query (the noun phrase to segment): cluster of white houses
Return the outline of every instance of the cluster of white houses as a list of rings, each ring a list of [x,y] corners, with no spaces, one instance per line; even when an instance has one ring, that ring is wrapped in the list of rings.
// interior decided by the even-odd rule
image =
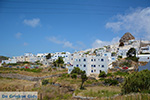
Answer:
[[[101,48],[91,49],[87,49],[89,50],[75,52],[71,54],[70,52],[61,52],[51,53],[51,57],[52,56],[50,59],[46,59],[46,55],[48,55],[48,53],[40,53],[36,55],[34,55],[31,53],[26,53],[22,56],[20,56],[14,57],[8,60],[3,60],[2,63],[6,63],[6,64],[10,63],[25,62],[25,61],[32,62],[40,61],[43,65],[48,66],[54,61],[58,59],[58,57],[63,57],[63,59],[68,69],[68,74],[69,72],[70,74],[74,67],[79,67],[80,69],[85,71],[87,75],[95,74],[99,74],[101,71],[105,71],[107,73],[108,68],[112,68],[112,62],[116,61],[118,57],[118,56],[122,56],[124,59],[126,56],[127,51],[131,48],[135,48],[137,52],[137,57],[139,57],[139,61],[146,61],[146,62],[150,61],[150,54],[140,54],[139,56],[139,52],[144,53],[150,53],[150,46],[148,45],[144,47],[140,47],[140,41],[135,40],[131,40],[127,42],[126,42],[123,47],[119,47],[119,43],[113,44],[114,45],[105,46]]]

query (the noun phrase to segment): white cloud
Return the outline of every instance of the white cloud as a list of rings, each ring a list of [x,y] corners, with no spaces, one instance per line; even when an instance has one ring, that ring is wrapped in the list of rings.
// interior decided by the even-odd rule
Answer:
[[[138,36],[142,36],[147,39],[149,39],[150,35],[150,7],[149,7],[142,9],[141,8],[135,9],[131,9],[133,10],[129,12],[131,13],[127,13],[124,15],[119,15],[115,16],[115,21],[109,22],[106,23],[106,28],[109,28],[113,30],[111,31],[117,32],[122,31],[126,32],[130,32]]]
[[[32,20],[28,20],[26,19],[22,22],[25,24],[32,27],[36,27],[36,26],[40,25],[40,19],[38,18],[33,18]]]
[[[19,39],[20,37],[21,39],[22,33],[18,33],[14,35],[16,36],[15,37]]]
[[[29,44],[25,42],[24,41],[23,45],[26,46]]]
[[[63,44],[64,47],[74,48],[73,49],[75,48],[71,42],[67,41],[66,40]]]
[[[119,37],[116,37],[111,40],[113,41],[104,41],[97,39],[96,39],[92,45],[93,48],[103,47],[104,46],[113,44],[119,42],[120,37],[119,39]]]
[[[74,49],[75,49],[75,48],[71,42],[64,40],[60,40],[57,38],[53,36],[54,37],[49,37],[48,40],[54,43],[58,44],[62,44],[64,48],[65,47],[68,47]]]
[[[62,44],[62,41],[58,40],[57,38],[53,36],[54,37],[48,37],[48,40],[54,43],[58,44]]]

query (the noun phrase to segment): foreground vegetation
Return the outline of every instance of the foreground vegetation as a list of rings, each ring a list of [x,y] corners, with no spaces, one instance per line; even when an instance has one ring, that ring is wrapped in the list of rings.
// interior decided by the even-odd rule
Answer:
[[[144,70],[140,72],[136,72],[132,73],[124,72],[116,71],[118,72],[110,73],[110,72],[107,74],[103,72],[99,75],[100,79],[98,80],[91,78],[86,78],[84,72],[83,75],[85,77],[82,77],[82,73],[80,69],[73,70],[71,74],[67,74],[67,70],[61,69],[50,68],[40,69],[28,69],[8,68],[0,67],[0,72],[3,73],[17,73],[25,75],[34,76],[43,76],[61,73],[63,75],[60,77],[56,77],[48,78],[38,81],[29,81],[16,79],[4,78],[0,77],[0,91],[38,91],[39,95],[39,98],[42,98],[42,100],[62,100],[60,99],[72,100],[73,98],[73,94],[75,94],[75,96],[92,97],[96,97],[97,100],[121,100],[119,99],[128,100],[146,100],[150,99],[149,92],[150,94],[150,71],[146,70]],[[123,79],[125,79],[123,83],[117,80],[118,78]],[[127,95],[125,94],[130,94],[128,93],[135,93],[132,95]],[[82,85],[85,88],[81,88],[81,83]],[[134,94],[136,93],[141,93],[139,94]],[[85,79],[84,81],[83,83],[83,79]],[[119,96],[114,96],[117,95]]]

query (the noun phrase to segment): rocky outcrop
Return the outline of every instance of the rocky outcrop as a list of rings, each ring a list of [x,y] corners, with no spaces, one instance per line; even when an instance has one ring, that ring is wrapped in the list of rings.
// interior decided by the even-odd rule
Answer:
[[[130,33],[128,32],[124,34],[119,41],[120,43],[129,42],[127,41],[132,40],[136,38]]]

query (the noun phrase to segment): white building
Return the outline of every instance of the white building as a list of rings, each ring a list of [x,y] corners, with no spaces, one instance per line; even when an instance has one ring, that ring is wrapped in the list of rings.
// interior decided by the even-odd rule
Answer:
[[[13,57],[13,59],[16,59],[18,63],[19,62],[25,62],[25,61],[29,62],[33,62],[33,63],[37,61],[38,60],[40,59],[31,53],[26,53],[22,56]]]
[[[50,53],[39,53],[35,56],[40,57],[45,57]],[[51,54],[52,56],[52,53]]]
[[[141,47],[140,51],[141,49],[141,53],[150,53],[150,46],[148,45],[145,47]]]
[[[139,61],[144,62],[149,62],[150,60],[150,54],[140,54],[142,55],[137,55],[138,58],[139,56]]]
[[[74,64],[68,67],[68,73],[70,74],[74,67],[78,67],[82,70],[86,72],[87,76],[88,76],[92,74],[98,74],[102,71],[105,71],[107,73],[108,68],[108,64],[109,60],[108,62],[108,57],[104,56],[105,57],[97,56],[96,56],[83,55],[79,56],[75,58],[74,57],[73,63]]]
[[[12,63],[16,63],[18,61],[15,59],[10,59],[10,58],[7,60],[2,60],[2,65],[3,63],[7,64]]]
[[[70,52],[58,52],[54,53],[54,55],[50,58],[55,61],[59,58],[57,57],[63,57],[64,63],[66,63],[66,64],[70,62],[69,56],[71,55]]]

